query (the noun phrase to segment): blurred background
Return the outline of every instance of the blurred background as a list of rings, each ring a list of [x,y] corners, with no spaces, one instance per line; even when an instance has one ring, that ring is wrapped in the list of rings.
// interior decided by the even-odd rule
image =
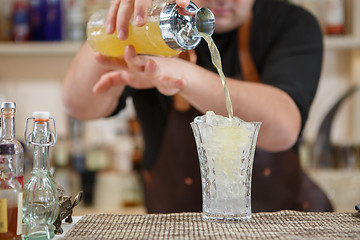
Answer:
[[[24,142],[25,121],[35,111],[49,111],[57,122],[58,140],[55,147],[51,149],[51,165],[57,182],[65,187],[67,194],[74,197],[80,190],[84,190],[84,197],[80,205],[74,209],[74,215],[99,212],[124,213],[145,213],[139,169],[143,146],[141,131],[130,100],[125,111],[113,118],[82,122],[68,116],[61,100],[61,85],[66,71],[77,50],[86,38],[85,30],[87,21],[93,12],[101,8],[107,8],[110,0],[0,0],[0,101],[15,101],[17,105],[16,120],[16,135],[18,140]],[[360,202],[360,92],[356,87],[360,82],[360,14],[360,0],[293,0],[288,2],[299,5],[307,9],[317,17],[324,33],[324,65],[319,87],[307,124],[302,134],[300,150],[303,167],[315,181],[325,190],[337,211],[353,211],[355,204]],[[25,170],[27,174],[31,169],[32,149],[26,147],[26,161]]]

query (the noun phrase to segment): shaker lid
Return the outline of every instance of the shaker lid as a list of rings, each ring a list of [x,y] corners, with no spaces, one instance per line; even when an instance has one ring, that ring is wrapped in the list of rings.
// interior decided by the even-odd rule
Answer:
[[[193,49],[201,42],[201,37],[198,32],[206,28],[206,33],[212,35],[215,25],[215,20],[214,16],[210,10],[205,8],[199,9],[193,2],[189,2],[191,3],[185,8],[181,8],[174,3],[168,3],[163,9],[160,15],[160,29],[163,39],[169,47],[173,49],[178,51],[189,50]],[[200,16],[196,15],[200,12]],[[199,26],[202,29],[198,29]]]
[[[5,108],[16,109],[16,103],[14,102],[2,102],[1,104],[1,108]]]
[[[0,154],[3,155],[10,155],[15,154],[15,145],[13,144],[0,144]]]

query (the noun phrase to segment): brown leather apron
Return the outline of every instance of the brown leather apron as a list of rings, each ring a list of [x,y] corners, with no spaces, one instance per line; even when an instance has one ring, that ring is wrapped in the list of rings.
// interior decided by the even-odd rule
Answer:
[[[175,101],[169,112],[169,116],[162,144],[157,161],[152,169],[144,173],[145,202],[148,213],[195,212],[200,212],[202,208],[201,183],[200,171],[195,141],[193,135],[190,124],[194,117],[202,114],[187,103],[182,97],[178,95],[174,97]],[[326,196],[319,187],[314,184],[301,169],[300,163],[297,151],[293,149],[287,151],[274,153],[265,151],[257,148],[255,154],[252,187],[252,212],[267,211],[274,211],[286,209],[309,211],[332,211],[332,207]],[[260,82],[260,78],[252,59],[249,49],[249,40],[251,21],[251,17],[244,23],[238,32],[239,46],[239,54],[244,80]],[[190,54],[190,59],[194,60],[194,56]]]

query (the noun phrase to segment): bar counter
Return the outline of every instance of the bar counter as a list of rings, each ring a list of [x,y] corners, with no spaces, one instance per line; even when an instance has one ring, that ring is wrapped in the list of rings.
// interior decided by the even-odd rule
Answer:
[[[86,214],[72,224],[71,229],[62,235],[55,238],[67,240],[80,239],[112,240],[117,239],[229,239],[342,239],[360,239],[360,213],[354,212],[341,213],[337,212],[327,213],[302,212],[285,210],[285,211],[261,213],[253,213],[251,222],[231,223],[216,223],[204,222],[201,217],[201,213],[150,214],[119,215],[117,214]]]

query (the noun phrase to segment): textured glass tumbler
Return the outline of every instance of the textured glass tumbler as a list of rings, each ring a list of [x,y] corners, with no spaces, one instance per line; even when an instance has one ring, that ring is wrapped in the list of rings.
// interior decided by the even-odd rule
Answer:
[[[200,165],[202,185],[202,192],[203,210],[202,217],[204,221],[217,222],[235,222],[250,221],[251,217],[251,189],[252,169],[257,137],[261,123],[259,122],[245,122],[237,118],[231,119],[208,113],[206,115],[195,118],[191,125],[195,137]]]

